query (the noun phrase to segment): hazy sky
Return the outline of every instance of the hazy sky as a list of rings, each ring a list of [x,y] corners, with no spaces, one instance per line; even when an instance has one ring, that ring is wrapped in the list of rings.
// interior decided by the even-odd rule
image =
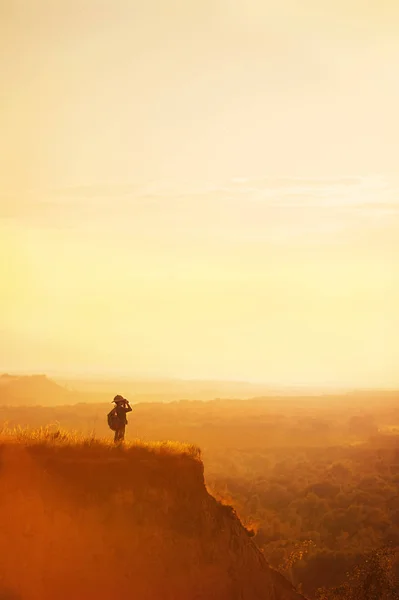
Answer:
[[[177,0],[0,0],[0,277],[0,371],[28,370],[147,374],[345,385],[399,385],[399,115],[399,3],[395,0]]]

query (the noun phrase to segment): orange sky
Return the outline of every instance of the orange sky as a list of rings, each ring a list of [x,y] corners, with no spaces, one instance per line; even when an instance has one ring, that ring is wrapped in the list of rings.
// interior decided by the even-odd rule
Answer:
[[[160,1],[40,0],[0,2],[0,75],[4,92],[0,106],[0,237],[2,292],[0,298],[0,371],[41,370],[172,375],[340,385],[398,385],[399,217],[399,120],[396,113],[399,105],[399,6],[397,2],[317,1]]]

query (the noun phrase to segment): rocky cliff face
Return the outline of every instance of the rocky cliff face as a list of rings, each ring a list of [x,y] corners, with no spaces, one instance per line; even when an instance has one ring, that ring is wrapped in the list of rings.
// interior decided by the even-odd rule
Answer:
[[[0,528],[0,600],[65,600],[84,598],[96,600],[112,600],[118,597],[147,600],[298,600],[302,598],[285,578],[270,567],[232,510],[216,501],[205,489],[202,463],[196,455],[167,448],[156,449],[137,447],[121,450],[96,444],[58,445],[6,442],[0,448],[0,509],[3,516]]]

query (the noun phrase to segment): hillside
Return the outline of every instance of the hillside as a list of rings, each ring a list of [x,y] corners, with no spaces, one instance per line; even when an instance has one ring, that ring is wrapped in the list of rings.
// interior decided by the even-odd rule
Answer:
[[[290,583],[270,567],[231,508],[218,503],[206,490],[202,463],[196,447],[175,445],[135,445],[120,449],[93,440],[85,442],[50,441],[37,438],[20,441],[5,438],[0,446],[0,507],[2,515],[7,515],[0,528],[0,597],[24,600],[86,598],[96,600],[110,600],[118,596],[143,600],[301,600]]]
[[[15,376],[4,374],[0,376],[0,405],[17,406],[44,405],[54,405],[65,404],[74,400],[69,391],[56,383],[44,375],[20,376]]]

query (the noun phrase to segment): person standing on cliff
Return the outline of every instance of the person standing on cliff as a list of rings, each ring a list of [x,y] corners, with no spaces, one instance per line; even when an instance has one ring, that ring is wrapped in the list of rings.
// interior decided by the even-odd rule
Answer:
[[[108,423],[110,428],[115,432],[114,439],[115,443],[123,442],[125,437],[125,428],[128,422],[125,414],[132,411],[129,401],[124,398],[120,395],[116,395],[113,401],[115,405],[108,415]]]

